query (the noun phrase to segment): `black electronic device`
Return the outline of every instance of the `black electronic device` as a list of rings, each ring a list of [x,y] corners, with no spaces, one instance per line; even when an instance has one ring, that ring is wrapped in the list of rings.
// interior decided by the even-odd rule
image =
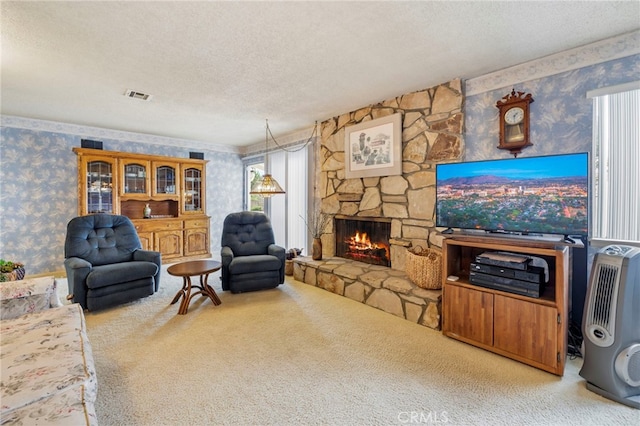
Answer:
[[[520,270],[526,270],[528,269],[532,259],[528,256],[505,252],[485,252],[477,255],[475,259],[476,263]]]
[[[589,153],[574,153],[547,156],[489,160],[436,164],[436,227],[488,231],[506,236],[515,233],[521,235],[547,234],[567,236],[588,234],[589,192]]]
[[[483,264],[481,263],[471,263],[471,270],[477,272],[503,277],[508,278],[512,278],[519,280],[540,284],[545,283],[545,268],[534,266],[530,266],[525,270],[515,269]]]
[[[484,287],[537,298],[541,297],[544,292],[545,287],[545,283],[536,283],[528,281],[519,280],[512,278],[498,276],[472,271],[470,271],[470,282],[473,284]]]
[[[102,150],[103,148],[103,143],[104,142],[100,141],[85,139],[81,139],[81,147],[83,148],[98,149]]]

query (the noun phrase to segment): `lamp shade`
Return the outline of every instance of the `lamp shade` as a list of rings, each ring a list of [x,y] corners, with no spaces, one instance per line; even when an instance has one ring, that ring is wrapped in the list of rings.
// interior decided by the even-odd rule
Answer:
[[[251,189],[250,194],[255,195],[259,195],[266,198],[270,197],[274,195],[281,194],[285,193],[285,192],[274,178],[269,174],[265,174],[260,181],[255,184]]]

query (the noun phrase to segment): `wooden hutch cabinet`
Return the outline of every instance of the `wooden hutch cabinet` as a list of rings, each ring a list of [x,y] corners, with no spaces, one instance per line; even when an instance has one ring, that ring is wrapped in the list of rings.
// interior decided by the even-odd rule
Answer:
[[[443,333],[448,336],[519,361],[558,375],[563,375],[567,348],[568,317],[569,257],[570,247],[559,243],[539,241],[502,239],[466,236],[445,238],[443,245]],[[548,266],[549,280],[544,291],[539,298],[526,296],[472,284],[469,279],[471,264],[477,256],[487,251],[503,252],[537,257],[544,260]]]
[[[163,263],[170,263],[183,260],[210,257],[210,219],[206,214],[205,200],[206,188],[206,160],[159,156],[81,148],[72,149],[78,157],[78,215],[101,213],[120,214],[129,217],[136,227],[143,249],[161,251]],[[151,218],[145,218],[143,212],[147,204],[151,210]]]

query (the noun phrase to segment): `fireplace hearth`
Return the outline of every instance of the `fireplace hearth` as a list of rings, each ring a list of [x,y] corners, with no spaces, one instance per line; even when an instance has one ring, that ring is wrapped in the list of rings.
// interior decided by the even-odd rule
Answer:
[[[375,265],[391,267],[389,240],[390,236],[391,224],[390,220],[381,218],[343,217],[335,216],[335,221],[336,243],[336,256]]]

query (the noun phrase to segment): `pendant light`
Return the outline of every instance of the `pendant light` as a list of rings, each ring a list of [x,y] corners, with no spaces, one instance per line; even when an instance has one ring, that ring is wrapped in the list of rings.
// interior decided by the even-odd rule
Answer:
[[[251,189],[250,194],[255,195],[261,196],[265,198],[269,198],[274,195],[280,194],[284,194],[285,192],[274,178],[269,173],[265,173],[260,181],[255,184]],[[265,120],[266,122],[265,141],[266,145],[265,160],[264,162],[265,166],[265,171],[268,164],[268,139],[269,133],[268,120]]]

